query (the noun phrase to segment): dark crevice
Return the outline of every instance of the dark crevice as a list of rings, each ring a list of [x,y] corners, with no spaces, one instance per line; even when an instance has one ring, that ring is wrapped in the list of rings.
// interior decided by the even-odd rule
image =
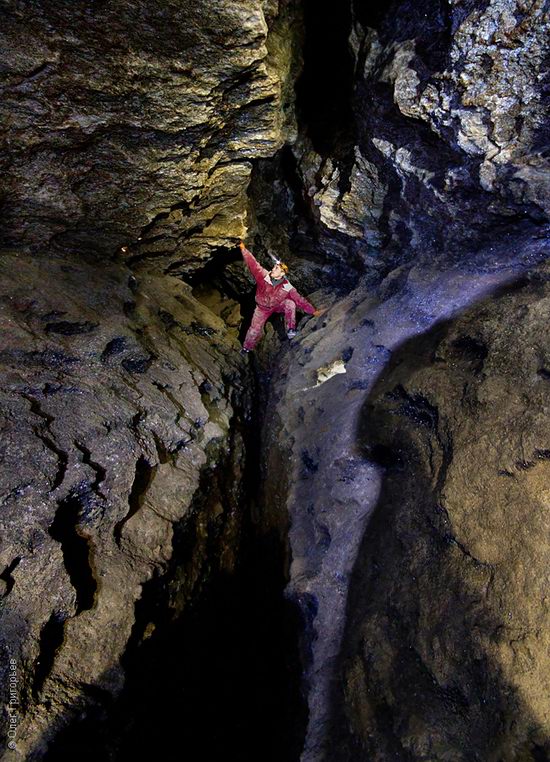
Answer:
[[[437,432],[439,417],[437,408],[430,404],[426,398],[419,394],[409,394],[400,383],[390,392],[386,393],[386,398],[401,403],[395,410],[395,414],[408,417],[417,425],[430,429],[433,433]]]
[[[100,358],[102,362],[106,362],[116,355],[118,355],[127,349],[128,345],[128,339],[124,336],[120,336],[114,338],[108,342],[103,351]]]
[[[55,322],[46,323],[45,329],[46,333],[52,333],[67,336],[86,334],[95,330],[99,324],[87,321],[81,322],[59,321]]]
[[[141,455],[136,462],[134,478],[128,499],[129,510],[125,517],[115,524],[114,535],[117,545],[120,545],[122,530],[127,521],[141,509],[145,495],[153,479],[156,472],[156,466],[152,466],[144,455]]]
[[[451,346],[461,355],[464,360],[473,364],[473,372],[478,373],[482,370],[484,362],[488,354],[488,348],[484,343],[475,337],[467,336],[461,336],[454,340]]]
[[[96,462],[91,459],[91,451],[84,445],[82,443],[75,440],[74,443],[75,447],[81,452],[83,457],[82,459],[84,464],[88,465],[96,472],[96,477],[90,488],[97,493],[101,498],[106,499],[104,494],[101,492],[100,487],[101,483],[106,479],[106,469]]]
[[[541,746],[535,743],[530,750],[531,755],[534,762],[550,762],[550,749],[545,749]]]
[[[41,630],[40,634],[39,655],[36,661],[32,691],[35,698],[37,700],[47,677],[50,673],[54,663],[56,653],[63,642],[64,636],[64,623],[67,617],[66,614],[59,612],[53,612],[48,620]]]
[[[367,2],[364,0],[352,0],[353,15],[355,20],[364,28],[379,29],[384,18],[388,15],[392,8],[392,0],[371,0]]]
[[[305,37],[303,51],[304,64],[302,73],[296,84],[297,114],[299,123],[311,140],[316,151],[324,156],[346,153],[354,138],[354,122],[352,108],[352,99],[354,64],[348,41],[352,20],[350,2],[333,3],[328,0],[304,0]]]
[[[236,412],[230,443],[219,453],[208,451],[209,463],[202,471],[199,488],[187,515],[174,525],[173,552],[165,570],[146,583],[135,609],[135,622],[122,662],[127,677],[124,691],[112,704],[98,695],[93,697],[95,704],[83,721],[75,721],[52,742],[45,760],[54,760],[72,755],[84,760],[111,759],[123,762],[145,757],[178,761],[183,755],[191,762],[228,759],[243,762],[298,762],[302,748],[307,714],[300,688],[301,671],[298,634],[304,628],[297,606],[285,598],[284,589],[288,581],[287,548],[279,533],[252,518],[260,490],[261,407],[253,376],[247,374],[245,391],[234,386],[231,402]],[[143,459],[137,471],[131,503],[139,502],[151,468]],[[241,481],[235,482],[236,464],[241,471]]]
[[[173,205],[167,210],[159,213],[147,224],[141,229],[140,235],[137,240],[143,240],[147,243],[150,239],[148,237],[149,232],[160,222],[168,218],[170,214],[177,210],[183,210],[184,213],[188,214],[190,209],[190,204],[186,201],[182,201]]]
[[[61,544],[64,562],[66,570],[76,594],[76,608],[75,615],[94,606],[97,584],[93,571],[91,563],[92,546],[90,540],[83,535],[79,523],[86,519],[92,507],[89,503],[88,496],[88,486],[84,482],[80,487],[72,491],[66,498],[59,502],[55,517],[49,529],[49,533],[52,538]]]
[[[293,219],[295,227],[307,220],[313,229],[315,220],[313,216],[311,206],[306,200],[306,191],[300,175],[296,158],[290,146],[284,146],[281,150],[279,155],[281,176],[291,194],[293,203],[294,214]]]
[[[326,229],[319,225],[318,212],[304,185],[299,157],[290,146],[285,146],[271,159],[254,162],[248,193],[257,221],[257,232],[249,247],[262,263],[269,263],[268,251],[271,250],[286,261],[290,268],[290,279],[300,291],[327,288],[339,295],[347,294],[357,283],[365,269],[360,245],[344,233]]]
[[[240,261],[242,257],[236,241],[234,249],[220,248],[213,252],[212,258],[199,268],[195,269],[193,273],[186,274],[181,278],[193,288],[206,283],[218,288],[224,295],[229,297],[238,301],[242,298],[242,293],[233,286],[225,271],[227,267],[236,262]]]
[[[452,20],[448,0],[423,0],[422,7],[416,12],[399,12],[390,8],[391,2],[385,2],[386,12],[378,13],[378,17],[372,25],[377,29],[382,45],[414,39],[417,56],[417,66],[421,79],[426,78],[436,72],[441,71],[446,67],[448,53],[452,42]],[[358,8],[360,2],[355,0],[356,11],[362,16]],[[380,8],[385,4],[380,1],[373,6]]]
[[[166,447],[159,437],[156,432],[153,431],[153,436],[160,464],[165,464],[170,462],[172,454]]]
[[[45,61],[40,64],[17,80],[6,83],[8,88],[13,89],[20,87],[22,84],[26,84],[37,78],[42,74],[50,71],[53,67],[51,61]]]
[[[68,453],[57,446],[54,435],[51,430],[50,425],[54,418],[43,410],[38,400],[26,394],[21,395],[30,402],[32,412],[37,416],[44,420],[43,429],[37,429],[35,432],[48,449],[52,451],[56,456],[58,460],[58,468],[51,487],[51,492],[60,486],[64,479],[66,473],[68,462]]]
[[[2,572],[0,575],[0,579],[6,583],[6,588],[4,592],[3,597],[7,596],[11,591],[15,583],[15,580],[12,575],[13,572],[20,562],[22,557],[16,557]]]

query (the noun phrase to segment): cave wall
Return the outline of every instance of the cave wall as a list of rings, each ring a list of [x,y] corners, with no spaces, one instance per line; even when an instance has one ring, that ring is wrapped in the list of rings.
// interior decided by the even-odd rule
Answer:
[[[328,253],[312,280],[314,303],[330,307],[319,321],[303,320],[298,340],[279,351],[269,391],[277,402],[265,429],[276,428],[280,462],[287,463],[290,563],[287,595],[301,611],[304,624],[302,650],[309,717],[302,762],[338,759],[468,759],[501,754],[508,745],[526,760],[544,758],[549,721],[542,711],[536,670],[547,670],[544,636],[537,640],[535,618],[548,616],[537,585],[525,605],[511,583],[505,599],[533,631],[536,648],[515,645],[517,660],[504,653],[508,646],[500,640],[501,657],[496,658],[490,630],[501,627],[505,642],[507,611],[489,601],[476,647],[480,662],[465,667],[482,698],[495,691],[509,699],[493,698],[501,718],[491,724],[493,741],[466,732],[468,707],[460,719],[444,717],[445,689],[438,695],[441,705],[430,714],[429,700],[416,711],[413,690],[419,673],[413,648],[426,645],[430,600],[442,601],[447,593],[428,569],[422,578],[400,582],[405,541],[422,546],[424,528],[409,524],[395,540],[399,548],[385,569],[397,588],[383,585],[375,604],[371,598],[386,549],[394,515],[407,520],[399,478],[385,508],[377,506],[385,489],[384,466],[364,446],[360,423],[372,389],[404,342],[412,342],[504,287],[527,277],[537,280],[537,267],[548,258],[548,155],[546,40],[550,23],[544,3],[493,2],[353,3],[347,41],[329,33],[334,6],[323,2],[311,10],[329,18],[316,23],[326,42],[309,46],[310,68],[352,55],[351,86],[335,77],[317,86],[308,102],[308,88],[297,88],[298,139],[291,148],[294,161],[290,187],[300,187],[301,219],[290,237],[290,252]],[[476,320],[490,322],[487,351],[508,354],[515,365],[493,369],[506,379],[522,372],[512,324],[479,310]],[[545,524],[543,491],[517,507],[534,537]],[[479,450],[474,458],[462,451],[454,456],[476,485],[475,464],[481,459],[490,491],[493,460]],[[388,617],[388,595],[395,609],[411,612],[390,647],[380,617]],[[339,294],[339,261],[359,262],[352,288]],[[515,438],[531,442],[531,417],[514,417]],[[509,540],[498,506],[488,532],[498,535],[504,548]],[[458,608],[468,605],[458,577],[448,593]],[[449,613],[449,642],[461,643],[462,624]],[[545,386],[531,373],[530,382],[539,384],[525,405],[535,409]],[[539,564],[539,550],[531,542],[519,564]],[[266,363],[272,363],[277,339],[270,336],[263,350]],[[461,485],[447,486],[457,513],[461,504]],[[340,93],[351,92],[352,111],[336,108]],[[501,572],[503,588],[516,573],[513,559]],[[416,621],[414,600],[426,600],[424,620]],[[448,436],[459,440],[461,424],[450,423]],[[417,509],[432,498],[418,487]],[[423,482],[420,471],[409,474],[410,485]],[[425,393],[438,382],[426,372]],[[434,719],[441,723],[440,735],[427,729]],[[463,564],[464,587],[468,589],[470,568]],[[531,336],[542,338],[542,325],[535,324]],[[523,658],[532,662],[509,677]],[[534,459],[518,452],[516,460],[531,463]],[[313,98],[323,93],[326,111]],[[308,70],[308,47],[304,48],[304,71]]]
[[[299,26],[293,1],[263,0],[206,3],[170,1],[154,4],[132,0],[113,6],[108,3],[76,4],[67,1],[53,4],[31,0],[3,3],[0,48],[3,74],[1,115],[11,129],[3,135],[1,196],[3,212],[2,244],[36,252],[46,247],[104,257],[125,246],[127,259],[173,273],[188,272],[223,246],[235,243],[246,231],[247,187],[254,158],[270,156],[294,133],[292,77]]]
[[[186,563],[186,583],[170,607],[175,617],[202,581],[205,558],[214,546],[224,568],[230,571],[238,554],[242,510],[238,500],[245,447],[235,425],[249,414],[248,382],[237,352],[236,331],[194,299],[191,287],[174,278],[151,277],[141,285],[117,264],[104,264],[101,269],[83,262],[4,255],[1,260],[2,318],[4,327],[0,354],[2,406],[2,580],[1,643],[4,672],[11,658],[16,659],[20,694],[17,752],[22,758],[40,758],[52,737],[64,725],[95,706],[103,706],[122,689],[125,671],[120,662],[129,644],[148,638],[153,630],[145,611],[138,622],[136,606],[146,595],[147,584],[171,571],[174,535],[197,525],[197,539],[181,561]],[[203,471],[216,465],[233,473],[235,497],[212,487],[210,509],[201,509],[196,499]]]
[[[503,1],[477,2],[368,3],[356,0],[353,4],[347,43],[355,63],[348,75],[352,85],[338,81],[324,96],[329,103],[324,113],[325,132],[332,130],[332,144],[316,125],[303,129],[294,148],[311,204],[322,226],[360,242],[363,259],[371,270],[382,256],[385,265],[394,266],[414,257],[445,257],[447,262],[458,261],[472,248],[487,245],[495,235],[515,234],[519,228],[535,230],[547,221],[549,208],[547,115],[549,103],[547,56],[548,14],[544,2]],[[325,40],[333,55],[324,64],[322,43],[311,54],[321,67],[326,67],[337,53],[342,59],[347,52],[333,44],[329,31]],[[303,120],[320,109],[319,103],[310,104],[306,93]],[[338,97],[351,89],[352,116]],[[335,127],[330,104],[339,106],[343,116]],[[337,13],[322,4],[324,15]]]
[[[394,632],[378,674],[368,667],[387,635],[379,623],[387,590],[405,612],[402,623],[441,682],[442,661],[426,653],[430,636],[408,605],[419,590],[388,567],[376,597],[371,595],[372,553],[392,542],[394,564],[415,562],[401,553],[400,530],[424,548],[434,539],[406,522],[377,530],[386,491],[384,465],[366,446],[364,405],[397,348],[527,273],[531,279],[548,255],[547,80],[543,58],[549,24],[543,0],[468,0],[342,4],[284,1],[123,3],[83,5],[10,0],[2,5],[2,112],[11,130],[2,143],[2,300],[6,329],[2,336],[3,480],[2,615],[5,653],[17,653],[28,723],[19,728],[20,755],[39,758],[59,729],[121,691],[124,653],[151,637],[155,626],[138,604],[169,569],[174,592],[169,607],[179,613],[204,579],[211,553],[234,565],[240,540],[240,511],[221,480],[211,501],[201,500],[205,475],[220,464],[237,486],[241,483],[239,422],[250,416],[253,375],[259,379],[265,409],[260,470],[265,484],[255,520],[288,538],[286,598],[302,618],[303,691],[309,714],[302,761],[362,757],[374,744],[399,758],[429,759],[431,742],[451,759],[469,758],[464,726],[443,720],[439,737],[427,740],[428,707],[422,703],[412,724],[405,701],[397,707],[391,686],[403,697],[405,677],[416,680],[418,663],[394,658],[403,645]],[[237,238],[246,237],[264,258],[270,248],[290,262],[298,287],[329,310],[320,320],[302,319],[299,338],[284,345],[271,325],[250,369],[236,354],[241,313],[236,298],[251,288],[239,261],[223,267]],[[508,652],[503,609],[491,602],[490,624],[504,634],[493,642],[484,630],[476,644],[486,664],[498,662],[500,673],[478,672],[480,696],[507,685],[511,700],[490,703],[503,714],[491,752],[511,740],[530,759],[544,753],[544,728],[529,670],[543,666],[539,642]],[[429,503],[425,429],[410,433],[417,471],[406,474],[413,517]],[[486,330],[487,355],[514,354],[517,336],[496,308],[471,314]],[[454,542],[432,561],[447,575],[470,581],[470,563]],[[546,459],[520,453],[514,479],[543,473]],[[512,585],[512,565],[499,579],[518,615],[532,624]],[[187,530],[195,538],[181,567],[173,557],[175,535]],[[444,592],[422,576],[421,601],[441,600]],[[449,411],[458,440],[471,409]],[[465,345],[466,371],[475,375],[477,340]],[[528,440],[529,417],[515,418],[516,436]],[[457,396],[452,376],[439,375],[442,392]],[[448,652],[461,636],[457,619],[446,639]],[[544,372],[530,379],[536,400]],[[540,514],[534,510],[526,528],[534,534]],[[457,584],[453,589],[463,607],[470,601]],[[427,375],[421,392],[428,400],[433,376]],[[387,516],[402,497],[396,486]]]
[[[230,574],[238,561],[245,501],[242,496],[246,449],[242,433],[251,417],[253,378],[239,354],[239,302],[198,280],[186,283],[178,276],[199,273],[246,232],[248,182],[254,158],[272,155],[294,132],[292,77],[300,26],[294,3],[253,1],[242,3],[127,2],[119,5],[27,2],[5,2],[1,9],[2,117],[10,129],[2,133],[2,204],[0,385],[2,396],[2,455],[1,642],[4,686],[10,657],[16,660],[20,690],[16,756],[41,759],[59,731],[91,714],[100,717],[123,690],[126,658],[154,635],[157,617],[177,618],[218,573]],[[204,503],[205,478],[217,468],[227,477],[209,480],[209,500]],[[235,288],[251,288],[239,265]],[[4,741],[9,719],[2,713]],[[167,604],[161,613],[156,595]]]
[[[424,334],[406,341],[397,349],[363,405],[357,433],[359,449],[384,469],[382,489],[353,571],[348,600],[341,679],[334,697],[336,707],[346,706],[346,717],[336,722],[330,759],[540,760],[550,755],[548,570],[550,558],[548,526],[549,491],[548,388],[549,342],[545,326],[550,296],[548,263],[496,296],[483,300],[455,320],[443,322]],[[335,741],[346,726],[352,729],[346,745]]]
[[[363,409],[376,380],[385,377],[386,369],[404,342],[413,340],[497,291],[518,281],[521,273],[529,273],[549,257],[545,241],[515,240],[516,260],[507,266],[490,264],[505,261],[510,243],[505,239],[478,253],[460,267],[419,263],[397,272],[390,271],[377,287],[360,284],[345,298],[334,298],[322,320],[303,323],[299,341],[281,351],[272,373],[270,392],[276,408],[264,428],[276,431],[274,446],[280,450],[279,459],[286,465],[285,480],[288,486],[285,502],[289,517],[290,566],[286,594],[301,612],[303,621],[302,646],[305,691],[308,699],[309,721],[301,760],[305,762],[336,759],[350,717],[366,725],[372,709],[370,680],[357,683],[340,666],[344,641],[348,621],[357,613],[356,632],[361,626],[361,612],[370,602],[370,588],[360,586],[364,571],[360,559],[384,483],[383,466],[364,445],[360,425]],[[344,759],[361,759],[369,747],[357,742]],[[503,328],[502,349],[513,356],[515,343]],[[404,665],[396,659],[384,676],[398,679]],[[517,436],[528,437],[529,419],[516,419]],[[371,563],[379,564],[387,549],[381,539]],[[406,608],[417,589],[407,588],[407,594],[394,605]],[[366,644],[360,658],[375,658],[378,646]],[[346,602],[355,585],[358,613]],[[534,522],[543,521],[540,502],[533,504]],[[399,506],[403,498],[399,480],[392,498]],[[378,741],[391,738],[392,730],[382,725]],[[395,558],[390,573],[400,578],[400,558]],[[433,592],[427,575],[423,593],[430,602]],[[543,642],[536,658],[544,666]],[[542,604],[535,592],[532,601],[534,610]],[[418,759],[411,742],[411,755],[402,759]],[[377,630],[376,637],[384,641],[387,635]],[[413,529],[407,537],[415,544]],[[512,710],[508,721],[516,720]],[[464,476],[475,480],[475,473]]]
[[[297,136],[272,159],[255,162],[249,189],[253,243],[260,254],[271,248],[291,264],[300,285],[311,291],[321,288],[345,292],[361,282],[378,283],[385,275],[410,261],[441,259],[451,265],[468,258],[472,251],[489,248],[493,240],[509,237],[511,246],[519,231],[528,236],[547,235],[549,200],[546,114],[550,105],[545,42],[549,27],[545,3],[485,2],[361,3],[340,4],[304,2],[303,64],[296,79]]]

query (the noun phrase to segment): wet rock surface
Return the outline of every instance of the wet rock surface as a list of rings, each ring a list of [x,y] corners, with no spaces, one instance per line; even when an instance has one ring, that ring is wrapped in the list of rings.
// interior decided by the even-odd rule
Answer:
[[[544,287],[537,281],[536,264],[548,258],[544,240],[516,241],[512,248],[516,257],[506,262],[507,244],[474,254],[471,261],[454,268],[426,263],[402,269],[397,287],[392,273],[376,289],[360,286],[346,298],[336,301],[319,321],[304,321],[300,338],[285,350],[274,369],[270,393],[276,400],[276,413],[269,422],[279,431],[273,443],[290,469],[286,502],[290,518],[289,539],[292,561],[286,594],[302,612],[304,632],[302,645],[309,712],[309,720],[302,760],[338,759],[338,741],[350,715],[359,723],[369,716],[370,681],[354,683],[348,672],[343,678],[338,668],[342,641],[349,619],[361,630],[360,612],[370,604],[368,588],[363,586],[362,548],[369,542],[371,520],[381,515],[383,508],[377,508],[384,482],[383,469],[394,450],[363,444],[369,433],[362,429],[365,406],[376,381],[384,378],[402,342],[417,340],[436,326],[500,289],[510,287],[535,267],[534,290]],[[434,426],[435,407],[428,402],[414,406],[414,394],[407,392],[393,404],[405,407],[412,394],[411,413],[420,428]],[[460,347],[473,374],[490,348],[475,334]],[[513,356],[515,343],[510,327],[501,326],[500,351]],[[376,736],[371,747],[363,737],[352,746],[348,759],[358,759],[381,740]],[[399,478],[396,474],[393,511],[405,511]],[[382,539],[380,545],[364,564],[381,564],[387,547]],[[531,436],[529,419],[515,419],[519,438]],[[546,519],[538,501],[534,497],[534,533]],[[402,571],[401,558],[387,564],[398,580]],[[469,459],[469,471],[462,478],[479,483],[477,472]],[[428,606],[432,596],[429,573],[423,590]],[[544,605],[535,592],[532,605],[543,616]],[[468,759],[468,740],[456,755],[450,758]],[[401,752],[421,760],[423,754],[411,744],[411,751]],[[436,455],[434,443],[430,452],[435,467],[444,455]],[[337,690],[344,680],[350,681],[344,697]],[[538,659],[542,669],[546,663],[541,641]],[[344,703],[349,715],[333,717]],[[394,731],[383,725],[379,732],[390,738]],[[414,527],[407,536],[415,550],[416,544]],[[413,600],[420,594],[416,587],[407,589]],[[380,628],[375,636],[385,642],[388,636]],[[366,645],[361,658],[370,659],[370,648]],[[535,692],[539,691],[532,673],[529,679]],[[347,609],[349,587],[355,596]],[[374,658],[379,647],[375,642],[372,652]],[[485,257],[486,271],[479,267]],[[476,514],[469,517],[475,527]],[[546,270],[540,282],[546,284]],[[540,410],[540,422],[547,415]],[[393,667],[399,675],[399,661]],[[540,322],[532,329],[541,331]],[[455,499],[461,505],[461,493]],[[508,721],[514,722],[512,710]]]
[[[353,2],[348,36],[354,65],[347,67],[347,81],[327,79],[328,92],[320,82],[315,91],[316,103],[305,97],[298,112],[304,118],[319,110],[322,93],[331,104],[324,113],[325,119],[306,126],[297,145],[298,161],[311,202],[324,226],[346,235],[349,242],[360,238],[362,259],[373,268],[372,253],[385,243],[384,259],[399,263],[430,250],[456,261],[471,245],[547,219],[549,203],[547,140],[548,72],[545,62],[548,17],[544,2],[525,3],[508,0],[466,3],[433,1],[421,5],[401,1],[388,8]],[[324,49],[336,44],[329,24],[311,51],[310,70],[323,65]],[[333,143],[327,143],[328,114],[332,114]],[[342,60],[351,53],[342,44],[337,50]],[[353,108],[342,100],[347,90]],[[324,16],[338,15],[326,8]]]
[[[353,3],[349,37],[354,65],[346,68],[348,81],[329,78],[313,92],[331,101],[323,121],[307,122],[321,107],[303,88],[297,104],[301,132],[293,150],[309,227],[316,230],[316,242],[330,241],[326,247],[338,284],[337,264],[345,252],[362,262],[354,291],[344,297],[319,277],[322,290],[316,303],[331,305],[326,317],[310,324],[276,369],[272,393],[281,401],[273,421],[279,426],[281,451],[292,465],[288,499],[292,561],[287,595],[302,609],[309,722],[302,760],[338,759],[338,733],[353,719],[356,735],[340,754],[351,760],[376,751],[406,759],[428,759],[431,753],[467,760],[469,753],[498,755],[509,741],[528,759],[544,754],[543,734],[525,708],[525,725],[513,732],[505,729],[522,705],[507,704],[510,715],[495,731],[494,747],[480,739],[452,741],[447,726],[434,753],[418,725],[403,742],[384,710],[380,725],[371,725],[370,682],[337,670],[345,623],[348,589],[362,541],[368,543],[369,522],[383,486],[381,462],[360,448],[356,439],[363,403],[400,343],[423,334],[543,261],[548,255],[548,161],[544,148],[549,134],[544,119],[548,95],[544,57],[548,18],[543,4],[495,3],[430,3],[423,9],[403,1],[388,9]],[[309,71],[322,66],[327,47],[346,57],[330,24],[318,23],[323,40],[309,48]],[[463,347],[474,369],[483,361],[483,349],[473,341]],[[356,606],[368,607],[367,591],[356,581]],[[501,340],[513,355],[514,341],[503,326]],[[338,702],[348,710],[332,725]],[[305,226],[290,238],[298,249]],[[334,682],[347,681],[345,694],[337,693]],[[432,410],[419,410],[418,417],[429,422]],[[352,112],[339,97],[347,92],[352,104]],[[514,423],[527,437],[528,421]],[[365,661],[370,659],[368,646],[358,650]],[[392,500],[397,503],[402,499],[397,486]],[[424,580],[426,601],[430,600],[429,583]],[[519,65],[515,86],[509,81]],[[490,690],[488,677],[478,678]],[[323,9],[328,19],[336,11]],[[540,649],[539,665],[546,669]],[[375,451],[384,460],[385,449]],[[376,638],[387,637],[378,628]]]

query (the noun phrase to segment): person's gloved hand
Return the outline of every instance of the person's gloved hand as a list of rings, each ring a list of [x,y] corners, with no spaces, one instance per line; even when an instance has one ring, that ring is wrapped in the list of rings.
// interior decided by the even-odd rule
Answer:
[[[243,250],[246,248],[244,242],[242,241],[240,241],[239,246],[240,249]]]
[[[327,311],[327,308],[322,308],[320,309],[316,309],[312,315],[317,317],[323,314]]]

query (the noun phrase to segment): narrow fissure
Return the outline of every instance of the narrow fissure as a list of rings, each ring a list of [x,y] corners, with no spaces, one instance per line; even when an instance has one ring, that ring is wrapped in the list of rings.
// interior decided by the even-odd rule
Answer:
[[[15,59],[4,63],[17,138],[6,143],[4,239],[17,250],[0,263],[9,315],[6,334],[6,421],[0,427],[10,450],[0,456],[18,478],[2,487],[7,526],[13,526],[0,580],[7,625],[0,646],[18,654],[25,709],[17,749],[32,759],[317,762],[465,756],[503,761],[510,748],[526,759],[549,759],[545,708],[530,674],[543,674],[544,656],[537,641],[544,530],[544,480],[550,453],[543,419],[550,369],[540,308],[550,277],[542,267],[535,295],[517,274],[542,262],[547,220],[545,89],[538,4],[510,14],[488,1],[306,0],[244,3],[125,3],[114,12],[103,2],[91,14],[63,7],[53,15],[37,0],[32,25],[39,53],[19,50],[21,13],[5,17]],[[254,281],[237,249],[241,236],[264,268],[277,258],[288,265],[291,284],[315,306],[287,335],[279,302],[251,354],[241,350],[256,305]],[[33,80],[50,67],[31,58],[51,54],[51,75],[42,93]],[[461,310],[487,296],[487,304],[459,325]],[[53,396],[44,409],[36,389]],[[90,61],[100,62],[88,89]],[[53,575],[34,574],[52,564]]]
[[[126,523],[141,507],[145,493],[155,475],[156,468],[151,465],[143,455],[138,458],[136,463],[134,479],[128,500],[129,506],[129,510],[126,516],[115,525],[114,532],[115,539],[118,545],[120,545],[123,527]]]
[[[305,0],[304,7],[305,35],[303,52],[304,62],[303,70],[296,85],[298,121],[309,136],[316,151],[322,155],[335,155],[353,143],[354,127],[352,105],[352,97],[354,63],[349,47],[348,38],[351,28],[351,2],[345,2],[337,4],[324,0]]]
[[[7,596],[11,591],[15,583],[15,580],[12,574],[20,562],[22,557],[17,557],[8,565],[7,565],[0,575],[0,580],[4,581],[4,589],[2,593],[2,597]]]
[[[298,608],[283,596],[289,566],[286,539],[277,528],[267,528],[262,521],[261,434],[266,391],[260,392],[258,369],[246,371],[244,388],[234,392],[232,401],[236,411],[229,453],[221,458],[216,468],[205,468],[191,513],[174,528],[173,557],[166,571],[146,583],[135,611],[135,623],[122,663],[126,673],[125,689],[114,704],[98,695],[85,720],[75,722],[58,735],[45,758],[53,761],[61,755],[74,755],[82,759],[111,758],[120,762],[145,756],[167,760],[181,758],[183,748],[189,761],[232,759],[244,762],[298,762],[302,748],[308,711],[301,690],[300,632],[303,628]],[[237,486],[233,480],[236,460],[242,464],[242,479]]]
[[[80,534],[77,527],[83,507],[81,497],[77,492],[73,492],[60,502],[54,520],[49,529],[49,533],[53,539],[60,542],[66,569],[76,593],[76,614],[93,607],[94,603],[97,585],[91,566],[90,559],[91,548],[88,540]]]
[[[51,670],[54,662],[55,656],[64,639],[64,623],[67,616],[60,612],[53,612],[48,620],[41,629],[39,645],[39,655],[36,661],[36,669],[32,688],[33,696],[38,697],[45,681]]]

